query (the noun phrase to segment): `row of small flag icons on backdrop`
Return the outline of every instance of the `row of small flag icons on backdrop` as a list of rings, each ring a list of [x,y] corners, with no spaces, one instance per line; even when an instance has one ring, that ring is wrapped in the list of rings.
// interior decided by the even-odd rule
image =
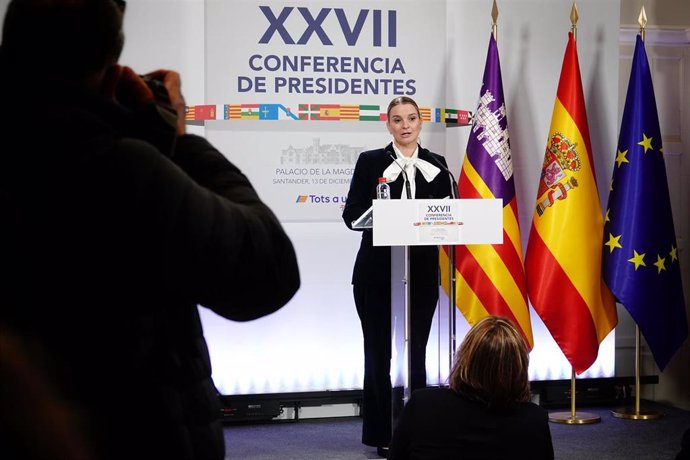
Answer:
[[[186,107],[185,120],[190,121],[221,120],[264,120],[341,121],[386,121],[387,117],[379,105],[327,104],[298,104],[296,111],[281,104],[225,104],[223,105],[194,105]],[[471,112],[464,110],[444,108],[433,108],[421,107],[420,112],[423,120],[429,122],[470,125],[472,116]]]

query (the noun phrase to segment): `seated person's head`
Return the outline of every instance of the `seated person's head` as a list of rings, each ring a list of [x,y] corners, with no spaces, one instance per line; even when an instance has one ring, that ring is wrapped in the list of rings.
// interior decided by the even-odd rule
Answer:
[[[519,401],[530,401],[528,374],[528,350],[523,337],[509,320],[494,316],[489,316],[476,323],[467,334],[456,355],[454,365],[449,379],[450,387],[458,393],[483,402],[492,407],[505,407]]]

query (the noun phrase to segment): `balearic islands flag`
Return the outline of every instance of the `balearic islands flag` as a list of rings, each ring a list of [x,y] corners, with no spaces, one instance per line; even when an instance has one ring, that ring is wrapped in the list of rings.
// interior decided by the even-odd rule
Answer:
[[[511,154],[498,51],[493,34],[490,39],[482,86],[477,109],[475,114],[458,185],[460,198],[495,198],[503,200],[503,244],[455,246],[456,282],[456,304],[471,325],[489,315],[502,316],[512,320],[522,333],[531,349],[533,345],[533,337],[527,302],[524,270]],[[441,262],[442,278],[448,286],[448,262],[446,252],[441,251]]]
[[[603,220],[597,187],[576,46],[574,35],[570,32],[562,68],[550,127],[525,259],[528,292],[530,301],[577,374],[584,372],[596,360],[600,343],[618,323],[613,296],[601,278]]]
[[[617,300],[628,310],[643,334],[658,366],[662,370],[688,335],[687,320],[663,153],[661,135],[651,75],[643,41],[638,34],[619,138],[604,232],[604,276]]]

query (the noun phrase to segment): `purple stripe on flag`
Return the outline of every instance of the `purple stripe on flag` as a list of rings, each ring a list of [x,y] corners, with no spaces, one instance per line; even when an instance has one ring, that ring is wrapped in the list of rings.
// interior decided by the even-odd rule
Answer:
[[[496,198],[503,198],[504,206],[508,204],[515,194],[509,138],[507,127],[507,115],[505,106],[499,57],[496,42],[492,34],[490,39],[480,98],[474,117],[466,151],[468,159]]]

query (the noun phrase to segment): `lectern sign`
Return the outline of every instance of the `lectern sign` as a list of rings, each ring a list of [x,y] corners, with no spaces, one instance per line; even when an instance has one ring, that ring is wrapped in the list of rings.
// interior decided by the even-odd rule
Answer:
[[[418,199],[414,200],[373,200],[373,245],[378,246],[436,245],[455,244],[494,244],[503,242],[502,219],[502,201],[497,199]]]
[[[412,224],[418,228],[419,243],[443,244],[449,241],[454,241],[458,239],[460,234],[460,226],[464,224],[460,219],[460,214],[459,203],[455,202],[450,202],[441,204],[418,204],[418,220]]]

